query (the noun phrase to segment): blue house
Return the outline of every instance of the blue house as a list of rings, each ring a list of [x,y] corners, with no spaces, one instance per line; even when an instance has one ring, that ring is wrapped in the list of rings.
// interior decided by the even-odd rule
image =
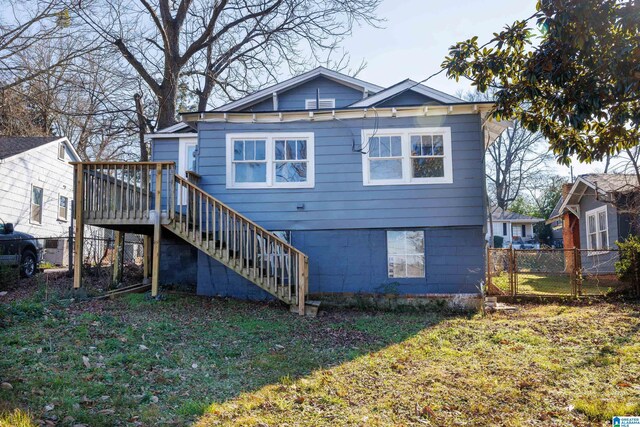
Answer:
[[[141,216],[152,224],[155,212],[163,230],[161,243],[159,225],[152,232],[139,225],[126,231],[149,232],[159,243],[158,284],[194,285],[198,294],[253,299],[279,298],[294,305],[306,298],[320,299],[348,295],[395,294],[408,297],[445,297],[478,293],[485,274],[485,243],[486,223],[484,150],[502,131],[505,125],[489,120],[490,103],[468,102],[407,79],[387,88],[320,67],[210,111],[182,113],[182,122],[151,135],[152,160],[158,163],[158,175],[140,191],[141,206],[154,209]],[[120,219],[102,220],[99,214],[85,214],[93,225],[125,228]],[[85,170],[86,187],[94,176],[113,175],[106,165],[97,172]],[[144,202],[162,175],[162,191],[154,202]],[[119,186],[118,174],[110,185]]]
[[[470,103],[409,80],[385,88],[321,67],[210,111],[183,113],[183,122],[152,136],[152,156],[154,161],[176,161],[179,172],[194,171],[200,177],[199,188],[286,240],[309,256],[309,294],[321,297],[326,294],[397,292],[402,295],[477,293],[485,272],[484,261],[486,210],[484,192],[484,148],[502,128],[486,119],[490,104]],[[268,293],[207,255],[176,239],[165,247],[161,280],[166,283],[195,283],[199,294],[259,299],[268,297]]]

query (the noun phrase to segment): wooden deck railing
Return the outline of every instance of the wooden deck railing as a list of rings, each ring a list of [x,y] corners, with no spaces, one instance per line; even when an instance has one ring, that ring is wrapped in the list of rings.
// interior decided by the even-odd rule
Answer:
[[[175,164],[171,162],[140,162],[136,163],[116,162],[92,162],[90,163],[75,163],[77,177],[83,181],[79,183],[81,189],[82,211],[84,215],[84,219],[96,225],[105,224],[141,223],[146,222],[151,223],[150,213],[155,210],[155,182],[160,180],[165,184],[162,196],[164,200],[168,199],[171,186],[166,184],[172,180],[175,173]]]
[[[80,222],[96,225],[117,225],[154,224],[158,230],[154,230],[154,257],[159,256],[159,225],[164,225],[182,238],[280,299],[298,308],[300,314],[304,314],[304,304],[308,280],[308,257],[285,241],[213,197],[185,178],[175,174],[175,164],[171,162],[141,162],[137,163],[111,162],[105,163],[93,162],[89,163],[76,163],[76,200],[82,200],[80,213],[75,216]],[[157,283],[157,276],[152,282]]]

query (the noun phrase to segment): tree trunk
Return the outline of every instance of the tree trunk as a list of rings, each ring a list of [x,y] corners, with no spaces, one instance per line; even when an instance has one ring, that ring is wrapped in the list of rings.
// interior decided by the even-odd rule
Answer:
[[[142,102],[142,98],[140,94],[135,94],[134,97],[135,104],[138,123],[139,146],[140,148],[140,161],[143,162],[149,161],[149,154],[145,139],[145,135],[147,130],[147,122],[146,118],[144,114],[144,107]]]
[[[173,82],[177,82],[178,76],[179,73],[175,73],[175,78],[168,77],[163,84],[158,95],[159,108],[158,109],[157,123],[155,128],[159,130],[173,125],[177,123],[176,117],[177,93],[177,83],[170,83]]]

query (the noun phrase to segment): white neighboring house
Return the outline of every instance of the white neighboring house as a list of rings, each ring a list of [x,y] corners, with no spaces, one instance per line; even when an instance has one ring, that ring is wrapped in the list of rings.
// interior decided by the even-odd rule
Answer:
[[[493,235],[503,237],[503,247],[507,247],[512,244],[514,240],[524,240],[536,238],[533,227],[537,223],[544,222],[544,219],[516,213],[504,210],[496,206],[492,211]],[[490,233],[487,231],[486,240],[490,239]],[[491,224],[487,223],[487,230],[489,231]]]
[[[13,223],[16,231],[27,233],[39,238],[48,238],[44,244],[46,251],[44,260],[61,266],[67,264],[68,244],[67,239],[62,237],[68,235],[72,212],[73,186],[73,167],[69,162],[80,161],[77,153],[66,137],[0,137],[0,219],[7,223]]]

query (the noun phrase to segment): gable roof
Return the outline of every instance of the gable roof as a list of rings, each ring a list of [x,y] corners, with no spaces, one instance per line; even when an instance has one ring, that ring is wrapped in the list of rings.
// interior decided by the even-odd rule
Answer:
[[[615,193],[620,194],[627,194],[639,190],[639,184],[636,174],[609,174],[599,173],[597,174],[586,174],[578,176],[571,188],[565,197],[560,199],[547,222],[548,223],[560,218],[567,209],[567,206],[578,204],[588,188],[603,196],[609,196]]]
[[[211,111],[218,112],[229,112],[255,103],[271,97],[275,93],[282,92],[299,85],[319,76],[323,76],[327,78],[343,84],[347,86],[371,93],[375,93],[381,91],[383,87],[328,69],[324,67],[318,67],[312,70],[266,88],[258,91],[252,94],[214,109]]]
[[[16,137],[0,136],[0,159],[6,159],[30,150],[55,141],[66,140],[66,138],[56,137]]]
[[[414,81],[410,79],[406,79],[375,94],[360,101],[353,103],[348,107],[354,107],[363,108],[375,106],[375,105],[399,95],[407,91],[413,91],[444,104],[459,103],[465,103],[466,101],[437,90]]]
[[[544,221],[544,219],[522,214],[516,213],[510,211],[504,210],[499,207],[495,207],[492,211],[492,220],[497,221],[505,221],[527,223],[536,223]]]

